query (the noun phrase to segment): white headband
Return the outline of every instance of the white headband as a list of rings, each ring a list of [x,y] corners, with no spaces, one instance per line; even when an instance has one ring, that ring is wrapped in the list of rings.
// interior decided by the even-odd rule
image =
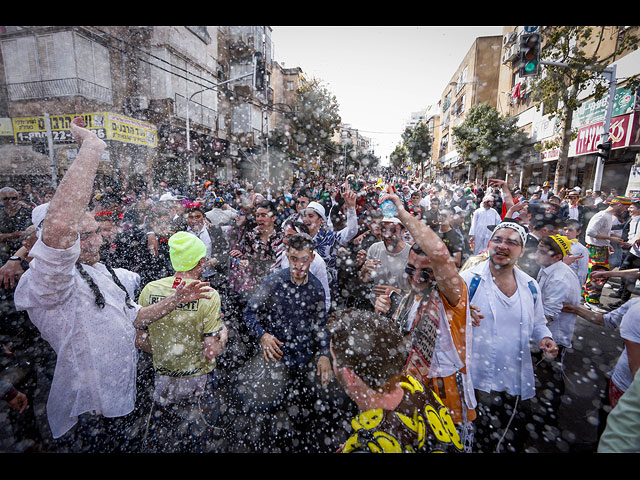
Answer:
[[[512,222],[503,222],[495,226],[493,230],[492,234],[492,238],[497,230],[504,228],[509,228],[513,230],[517,231],[521,238],[522,242],[522,246],[525,247],[528,234],[524,227],[518,223]]]

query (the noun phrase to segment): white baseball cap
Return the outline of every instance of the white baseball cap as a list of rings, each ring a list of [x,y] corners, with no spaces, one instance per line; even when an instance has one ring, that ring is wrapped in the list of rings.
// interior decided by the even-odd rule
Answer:
[[[315,211],[325,222],[326,220],[326,216],[325,209],[320,203],[316,202],[310,202],[305,209],[305,211],[309,209]]]

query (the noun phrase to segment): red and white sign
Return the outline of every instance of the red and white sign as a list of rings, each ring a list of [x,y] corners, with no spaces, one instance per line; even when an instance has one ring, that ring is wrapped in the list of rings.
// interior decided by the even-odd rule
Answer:
[[[635,118],[635,112],[612,118],[609,133],[609,139],[612,143],[612,149],[628,147],[631,143],[632,134],[634,129],[637,131],[637,122]],[[601,138],[604,122],[600,122],[583,128],[579,130],[576,142],[576,155],[580,155],[594,153],[598,152],[597,145],[601,142]]]

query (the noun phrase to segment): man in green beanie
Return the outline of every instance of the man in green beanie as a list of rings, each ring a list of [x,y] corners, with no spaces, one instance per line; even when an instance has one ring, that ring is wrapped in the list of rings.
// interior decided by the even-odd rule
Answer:
[[[174,310],[148,327],[147,347],[152,353],[155,373],[154,404],[150,416],[153,420],[146,437],[153,450],[167,452],[206,452],[206,441],[217,416],[214,391],[216,380],[215,376],[216,358],[226,346],[227,330],[222,321],[220,307],[220,297],[217,291],[212,290],[209,298],[203,298],[180,305]],[[176,274],[151,282],[145,286],[140,295],[139,303],[144,306],[156,303],[171,295],[175,288],[183,282],[191,283],[199,280],[207,263],[205,244],[193,234],[182,231],[171,236],[168,241],[171,262]],[[188,421],[190,427],[185,430],[177,427]]]

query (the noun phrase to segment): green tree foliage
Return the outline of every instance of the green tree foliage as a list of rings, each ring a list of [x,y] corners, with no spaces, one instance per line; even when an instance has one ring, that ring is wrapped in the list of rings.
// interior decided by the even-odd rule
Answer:
[[[292,136],[302,157],[311,160],[329,161],[340,150],[339,145],[331,139],[342,122],[338,112],[339,108],[336,98],[319,80],[314,79],[303,84],[298,91],[296,114],[292,119]]]
[[[452,128],[452,133],[459,151],[464,162],[469,163],[476,168],[480,168],[484,171],[492,170],[500,166],[506,166],[510,160],[519,160],[527,147],[528,138],[526,134],[519,130],[516,117],[501,116],[497,110],[488,104],[484,103],[471,107],[463,123]]]
[[[408,159],[408,153],[405,145],[402,143],[398,145],[390,155],[390,161],[391,165],[395,168],[401,168],[405,163]]]
[[[540,58],[544,61],[566,64],[567,66],[544,65],[542,74],[529,85],[532,100],[538,102],[537,109],[544,107],[544,113],[558,120],[561,133],[557,138],[543,144],[539,148],[544,149],[559,147],[561,151],[555,174],[554,187],[556,191],[566,183],[565,175],[569,146],[576,133],[571,130],[573,112],[579,107],[581,94],[588,89],[593,89],[595,101],[599,100],[608,93],[609,83],[601,74],[603,70],[622,56],[638,48],[637,27],[605,26],[551,26],[543,29],[543,47]],[[604,40],[612,40],[615,46],[613,50],[603,54],[602,47],[611,43]],[[638,87],[638,76],[626,80],[628,85],[634,88]]]
[[[401,150],[398,150],[398,161],[401,157],[403,162],[408,159],[415,165],[420,167],[423,173],[424,164],[430,159],[433,140],[430,133],[428,125],[424,122],[419,122],[413,127],[407,127],[401,137],[403,141],[401,146]]]

